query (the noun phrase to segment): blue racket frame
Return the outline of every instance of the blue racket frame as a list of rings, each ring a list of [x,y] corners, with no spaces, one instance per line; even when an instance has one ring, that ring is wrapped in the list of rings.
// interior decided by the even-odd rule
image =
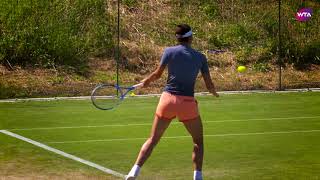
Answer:
[[[119,105],[124,99],[127,94],[131,91],[142,85],[142,83],[140,83],[133,86],[127,87],[120,86],[116,84],[117,85],[104,84],[100,84],[95,87],[91,94],[91,100],[94,106],[99,109],[104,110],[109,110],[113,109]],[[103,108],[97,105],[94,100],[94,96],[96,91],[101,88],[106,87],[106,86],[110,87],[114,87],[120,94],[119,99],[120,101],[113,107],[107,108]],[[125,92],[122,90],[126,90]]]

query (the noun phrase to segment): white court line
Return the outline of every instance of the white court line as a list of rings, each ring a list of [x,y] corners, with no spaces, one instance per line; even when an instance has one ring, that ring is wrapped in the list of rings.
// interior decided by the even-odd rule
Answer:
[[[109,169],[99,165],[72,155],[59,150],[48,146],[38,142],[25,137],[19,135],[6,130],[0,130],[0,133],[2,133],[12,137],[16,138],[34,145],[46,150],[57,154],[65,157],[79,162],[97,169],[102,171],[108,174],[110,174],[121,178],[125,178],[125,175],[122,174],[113,170]]]
[[[301,133],[305,133],[320,132],[320,129],[315,129],[317,130],[305,130],[287,131],[268,132],[264,132],[246,133],[238,133],[222,134],[204,135],[204,137],[218,137],[237,136],[241,136],[256,135],[275,134],[284,134]],[[49,144],[59,144],[78,143],[82,143],[99,142],[103,142],[122,141],[141,140],[145,140],[148,138],[144,137],[146,138],[126,138],[110,139],[92,140],[87,140],[73,141],[47,142]],[[170,136],[168,137],[162,137],[162,139],[176,139],[187,138],[191,138],[191,136]]]
[[[117,127],[136,126],[149,126],[153,123],[151,121],[150,123],[146,123],[130,124],[116,124],[102,125],[82,126],[74,126],[54,127],[50,127],[30,128],[23,128],[9,129],[7,130],[16,131],[20,131],[39,130],[45,130],[64,129],[68,129],[87,128],[94,128],[113,127]],[[283,120],[302,119],[313,119],[320,118],[320,116],[311,116],[307,117],[289,117],[269,118],[258,118],[254,119],[238,120],[225,120],[207,121],[203,121],[203,123],[215,123],[234,122],[238,122],[257,121],[264,121]],[[173,122],[170,124],[182,124],[179,122]]]

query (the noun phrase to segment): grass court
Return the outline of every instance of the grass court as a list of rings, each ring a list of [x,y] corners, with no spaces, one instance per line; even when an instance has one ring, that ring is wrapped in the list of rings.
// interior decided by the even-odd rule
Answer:
[[[320,92],[305,92],[301,93],[224,94],[219,98],[208,96],[197,97],[204,126],[205,140],[205,153],[203,171],[205,180],[211,180],[285,179],[291,180],[320,179]],[[141,147],[149,134],[157,103],[159,98],[155,97],[143,98],[134,97],[126,99],[116,110],[104,111],[95,109],[88,100],[66,100],[37,102],[33,101],[10,103],[0,103],[0,129],[4,129],[17,134],[111,169],[120,173],[125,174],[130,170]],[[55,175],[64,178],[66,174],[85,174],[88,179],[119,179],[104,173],[75,161],[68,159],[7,135],[0,133],[0,173],[2,177],[35,177],[43,172],[48,175],[45,179]],[[182,124],[175,120],[170,126],[150,158],[142,169],[140,179],[179,180],[192,179],[192,167],[191,154],[193,146],[192,141]],[[22,169],[29,169],[33,174],[27,173]]]

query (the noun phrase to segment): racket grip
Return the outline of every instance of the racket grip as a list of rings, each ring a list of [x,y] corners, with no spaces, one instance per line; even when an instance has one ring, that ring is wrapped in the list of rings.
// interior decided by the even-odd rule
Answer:
[[[139,83],[139,84],[134,85],[131,87],[135,88],[139,87],[143,85],[143,83]]]

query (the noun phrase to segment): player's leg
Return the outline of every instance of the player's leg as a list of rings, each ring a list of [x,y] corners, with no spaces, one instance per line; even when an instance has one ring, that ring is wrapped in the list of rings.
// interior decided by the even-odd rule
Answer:
[[[161,119],[157,116],[155,116],[150,136],[146,141],[141,148],[141,149],[135,164],[139,165],[141,167],[148,158],[152,152],[153,149],[157,144],[165,131],[169,125],[171,121],[172,120],[163,120]]]
[[[204,147],[203,146],[203,128],[201,119],[199,113],[198,108],[198,104],[195,98],[193,97],[183,96],[179,96],[178,99],[179,105],[180,103],[177,115],[180,121],[184,123],[184,125],[188,131],[191,135],[193,140],[194,146],[192,157],[193,162],[194,170],[201,174],[203,158]]]
[[[203,156],[204,152],[203,133],[203,127],[202,122],[200,116],[196,118],[191,120],[185,121],[183,121],[184,125],[190,134],[191,134],[194,145],[192,155],[193,164],[194,168],[194,180],[202,180],[202,175],[201,170],[202,172]]]
[[[128,180],[134,179],[138,176],[140,169],[148,158],[151,155],[152,151],[159,141],[165,131],[169,125],[171,121],[175,116],[174,111],[173,113],[174,105],[172,100],[172,96],[168,93],[163,93],[161,97],[156,111],[156,115],[154,119],[153,124],[151,131],[150,136],[142,146],[134,166],[132,168],[127,177]]]
[[[158,116],[155,116],[150,136],[142,146],[134,166],[132,168],[128,175],[127,174],[126,180],[134,180],[139,175],[140,169],[151,154],[154,148],[160,140],[160,139],[165,131],[169,125],[171,121],[172,120],[164,120],[160,119]]]

